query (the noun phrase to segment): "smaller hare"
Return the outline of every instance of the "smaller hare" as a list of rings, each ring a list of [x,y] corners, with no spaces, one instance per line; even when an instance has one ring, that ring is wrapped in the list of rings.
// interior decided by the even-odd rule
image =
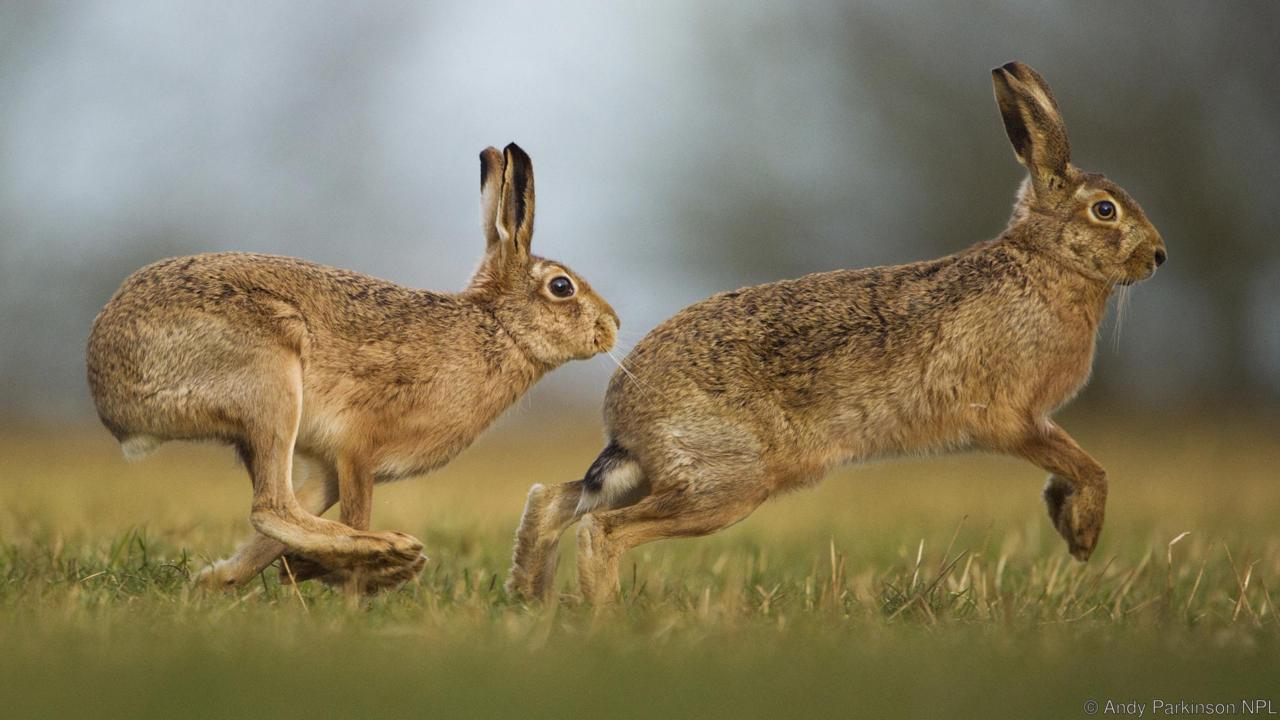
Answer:
[[[450,461],[542,375],[571,359],[586,359],[613,346],[620,321],[612,308],[565,265],[530,254],[535,209],[533,168],[525,152],[512,143],[501,154],[492,147],[481,152],[481,224],[486,240],[485,256],[467,288],[456,295],[411,289],[361,274],[284,257],[238,253],[207,254],[159,261],[132,274],[98,315],[87,344],[88,380],[99,416],[130,457],[141,454],[170,439],[210,439],[235,445],[254,483],[251,522],[260,534],[231,557],[206,569],[200,578],[211,586],[234,587],[245,583],[287,551],[292,579],[320,576],[368,592],[412,579],[424,565],[420,541],[402,533],[369,531],[373,485],[436,469]],[[340,499],[340,523],[317,517]],[[295,456],[321,472],[295,474]]]
[[[608,388],[604,411],[609,443],[580,481],[530,490],[517,539],[508,592],[537,599],[546,595],[554,578],[557,537],[578,518],[578,566],[581,589],[588,602],[608,601],[617,591],[620,554],[657,539],[706,535],[742,520],[773,495],[812,484],[834,466],[876,458],[974,448],[1021,456],[1052,474],[1043,493],[1053,523],[1079,561],[1091,556],[1102,526],[1107,487],[1105,470],[1048,418],[1083,387],[1091,371],[1097,329],[1113,287],[1146,279],[1167,259],[1164,243],[1137,203],[1113,182],[1071,166],[1068,139],[1057,103],[1040,74],[1016,61],[992,71],[996,100],[1018,161],[1030,172],[1019,193],[1009,225],[999,237],[942,259],[892,267],[828,272],[724,293],[690,306],[654,329],[634,348]]]

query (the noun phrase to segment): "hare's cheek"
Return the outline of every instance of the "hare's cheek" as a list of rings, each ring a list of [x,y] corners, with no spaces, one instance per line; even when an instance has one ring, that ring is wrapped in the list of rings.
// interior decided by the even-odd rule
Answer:
[[[1107,228],[1102,230],[1102,245],[1112,257],[1120,258],[1127,257],[1133,250],[1135,245],[1130,234],[1123,228]]]
[[[1146,250],[1144,239],[1140,233],[1134,232],[1130,232],[1125,234],[1120,244],[1121,257],[1127,260],[1131,260],[1138,256],[1150,253]]]
[[[1131,254],[1135,252],[1139,252],[1145,249],[1149,252],[1151,241],[1151,236],[1144,228],[1136,223],[1124,228],[1122,244],[1127,254]]]

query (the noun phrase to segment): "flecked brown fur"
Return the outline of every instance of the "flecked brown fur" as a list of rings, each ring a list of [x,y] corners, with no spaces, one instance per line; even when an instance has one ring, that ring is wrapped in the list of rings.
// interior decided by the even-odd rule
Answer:
[[[487,245],[484,259],[468,287],[458,295],[411,289],[361,274],[286,257],[239,253],[208,254],[159,261],[131,275],[97,317],[87,346],[88,380],[100,418],[130,453],[176,439],[213,439],[236,445],[255,483],[252,522],[261,535],[229,560],[218,563],[203,576],[210,584],[234,586],[249,580],[287,549],[303,577],[335,570],[344,580],[356,573],[367,590],[405,580],[422,567],[419,541],[401,533],[368,533],[373,484],[426,472],[446,464],[545,373],[570,359],[586,358],[613,346],[619,321],[612,308],[564,265],[529,253],[535,208],[532,166],[524,152],[512,143],[502,154],[490,147],[482,153],[482,223]],[[558,298],[549,287],[557,277],[568,278],[575,292]],[[341,524],[316,517],[341,499]],[[293,472],[294,455],[315,467],[311,473]]]
[[[604,411],[609,456],[578,482],[531,489],[517,541],[509,590],[518,595],[543,598],[551,589],[558,536],[577,519],[580,587],[588,601],[608,601],[616,591],[619,555],[651,540],[708,534],[742,520],[771,496],[814,483],[835,466],[877,458],[979,448],[1022,457],[1052,473],[1044,494],[1051,519],[1076,559],[1087,560],[1102,528],[1107,486],[1105,471],[1049,418],[1089,380],[1097,329],[1114,286],[1146,279],[1165,258],[1164,242],[1133,199],[1108,179],[1072,167],[1066,131],[1051,91],[1038,74],[1019,62],[992,71],[997,103],[1018,159],[1029,170],[1008,226],[1000,236],[944,258],[898,266],[821,273],[716,295],[681,311],[648,334],[632,351],[608,388]]]

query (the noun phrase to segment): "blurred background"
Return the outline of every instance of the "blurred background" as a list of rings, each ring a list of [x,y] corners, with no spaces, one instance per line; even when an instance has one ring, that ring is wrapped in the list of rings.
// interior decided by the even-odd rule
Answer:
[[[83,374],[83,345],[94,316],[128,272],[162,257],[224,249],[290,254],[432,289],[461,289],[479,257],[477,152],[517,140],[535,159],[539,199],[535,251],[564,261],[591,281],[624,317],[621,351],[682,306],[721,290],[827,269],[905,262],[951,252],[1001,231],[1021,177],[992,102],[988,69],[1016,57],[1045,73],[1063,108],[1079,166],[1108,174],[1138,198],[1167,240],[1172,262],[1136,289],[1120,323],[1113,309],[1100,346],[1096,379],[1080,403],[1134,409],[1276,407],[1280,395],[1280,213],[1276,188],[1280,175],[1280,6],[1273,2],[1035,3],[930,4],[897,0],[791,3],[723,0],[702,3],[166,2],[0,2],[0,418],[93,421]],[[612,365],[598,358],[562,368],[540,384],[515,414],[536,415],[570,404],[592,419]]]
[[[342,703],[417,714],[545,717],[596,716],[829,716],[1076,717],[1082,698],[1224,700],[1275,694],[1280,563],[1280,301],[1280,4],[1272,0],[922,3],[918,0],[519,2],[0,0],[0,649],[0,705],[12,716],[195,717],[330,715]],[[1080,167],[1109,174],[1139,200],[1168,243],[1170,261],[1107,316],[1093,382],[1062,420],[1113,477],[1103,543],[1089,565],[1070,563],[1038,497],[1045,473],[1013,458],[973,455],[844,468],[817,492],[791,494],[713,538],[646,545],[625,558],[626,613],[601,624],[569,603],[546,614],[510,605],[500,590],[527,487],[577,478],[600,447],[599,404],[613,364],[603,356],[554,371],[467,452],[428,479],[378,489],[373,525],[422,537],[432,560],[420,580],[356,612],[315,582],[290,595],[267,572],[235,599],[189,594],[186,577],[248,535],[248,482],[226,448],[174,442],[143,464],[127,464],[93,412],[84,377],[84,344],[95,314],[133,269],[168,256],[229,249],[294,255],[424,288],[460,290],[483,253],[478,220],[478,151],[517,140],[534,158],[539,195],[534,250],[578,270],[622,315],[622,353],[667,315],[714,292],[817,271],[913,261],[954,252],[1002,231],[1022,176],[992,101],[989,69],[1017,58],[1043,72],[1060,100]],[[558,587],[573,593],[572,542],[564,542]]]

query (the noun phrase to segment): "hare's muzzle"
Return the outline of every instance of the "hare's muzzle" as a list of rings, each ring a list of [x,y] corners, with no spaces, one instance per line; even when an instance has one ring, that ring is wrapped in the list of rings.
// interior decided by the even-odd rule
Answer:
[[[605,305],[605,310],[596,321],[596,336],[595,340],[598,350],[606,352],[612,349],[615,343],[620,326],[620,319],[610,306]]]
[[[1168,260],[1168,255],[1167,247],[1161,235],[1157,229],[1148,222],[1146,225],[1146,230],[1150,241],[1151,253],[1151,263],[1150,272],[1148,276],[1153,273]]]

